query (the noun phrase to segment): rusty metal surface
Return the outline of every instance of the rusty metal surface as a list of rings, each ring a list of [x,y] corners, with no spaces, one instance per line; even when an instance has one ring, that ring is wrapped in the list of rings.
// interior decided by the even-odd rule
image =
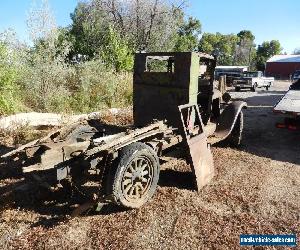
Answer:
[[[207,137],[204,131],[204,126],[201,119],[198,106],[191,104],[178,106],[181,114],[181,118],[185,135],[186,142],[189,149],[190,157],[190,163],[196,180],[197,190],[200,191],[202,187],[210,182],[214,175],[214,170],[213,157],[210,148],[209,144],[207,142]]]
[[[177,128],[181,127],[181,122],[177,107],[189,103],[197,103],[198,94],[201,89],[199,89],[200,83],[200,77],[209,84],[203,88],[207,88],[207,91],[204,102],[211,103],[211,98],[213,94],[213,88],[215,61],[213,57],[202,53],[189,52],[167,53],[144,53],[136,54],[134,70],[133,95],[134,123],[137,127],[146,126],[155,119],[160,120],[167,120],[167,125]],[[150,70],[147,65],[148,61],[154,58],[165,61],[160,69],[156,70]],[[201,75],[200,70],[200,65],[205,67],[206,71]],[[209,112],[210,105],[206,105]]]
[[[223,140],[227,138],[231,133],[233,129],[239,115],[242,110],[242,109],[247,107],[246,103],[242,101],[234,101],[227,106],[221,114],[217,122],[217,125],[216,130],[213,137],[208,139],[212,144]]]
[[[160,121],[140,129],[134,129],[128,130],[123,128],[123,132],[112,134],[116,131],[122,131],[122,129],[115,130],[115,128],[110,131],[109,127],[101,126],[100,131],[94,129],[94,127],[84,124],[76,124],[74,129],[74,125],[64,128],[60,131],[56,131],[54,136],[49,136],[25,145],[9,154],[5,155],[5,157],[24,154],[26,158],[22,166],[23,173],[27,173],[37,171],[43,171],[58,167],[62,162],[67,162],[71,159],[81,156],[88,158],[105,151],[109,151],[113,152],[131,143],[142,140],[149,137],[156,136],[163,133],[167,134],[171,132],[164,123]],[[107,134],[103,136],[101,135],[101,131],[104,127]]]
[[[133,130],[127,134],[118,138],[115,138],[111,141],[105,144],[102,144],[91,149],[86,151],[85,154],[86,156],[90,156],[95,154],[104,150],[114,149],[118,149],[127,145],[134,142],[162,133],[168,130],[167,126],[161,121],[160,121],[153,124],[147,126],[143,128]]]
[[[144,53],[142,54],[136,54],[134,71],[133,94],[134,125],[138,127],[146,126],[154,120],[152,119],[167,120],[169,126],[180,127],[180,117],[176,106],[184,104],[189,102],[190,94],[190,72],[192,53],[158,53],[149,53],[151,54]],[[170,56],[174,63],[174,72],[167,72],[167,61],[166,63],[165,72],[150,72],[146,70],[147,58],[156,55]],[[193,94],[197,96],[197,89],[195,89]]]

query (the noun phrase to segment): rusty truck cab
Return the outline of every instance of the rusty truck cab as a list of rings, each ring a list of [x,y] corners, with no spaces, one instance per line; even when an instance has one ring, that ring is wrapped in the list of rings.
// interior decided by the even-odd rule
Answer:
[[[202,119],[207,122],[210,115],[213,93],[213,87],[215,63],[214,57],[206,54],[193,52],[157,52],[153,53],[139,53],[135,55],[134,75],[133,86],[133,99],[134,121],[135,126],[140,127],[150,124],[154,119],[161,120],[167,120],[168,125],[176,128],[181,127],[180,115],[178,111],[178,106],[189,103],[192,104],[200,104],[201,108]]]

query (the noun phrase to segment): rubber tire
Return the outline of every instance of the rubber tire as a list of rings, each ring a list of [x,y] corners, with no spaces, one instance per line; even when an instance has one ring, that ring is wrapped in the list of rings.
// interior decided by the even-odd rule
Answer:
[[[240,91],[240,87],[235,87],[235,91],[238,92]]]
[[[256,82],[253,87],[251,89],[252,92],[256,92],[257,84]]]
[[[112,202],[118,205],[129,208],[139,208],[152,198],[156,190],[159,177],[160,167],[159,160],[157,155],[155,151],[149,146],[143,143],[139,142],[135,142],[121,149],[118,156],[114,161],[107,177],[106,190],[107,195],[111,197]],[[124,196],[122,192],[121,185],[121,180],[126,169],[129,163],[135,158],[142,155],[146,156],[151,162],[153,166],[153,175],[152,182],[149,189],[147,194],[143,199],[137,202],[128,201]]]
[[[243,120],[244,120],[243,116],[243,112],[241,111],[239,114],[235,123],[232,131],[230,135],[223,141],[224,145],[236,148],[236,147],[240,146],[242,140],[243,124]]]

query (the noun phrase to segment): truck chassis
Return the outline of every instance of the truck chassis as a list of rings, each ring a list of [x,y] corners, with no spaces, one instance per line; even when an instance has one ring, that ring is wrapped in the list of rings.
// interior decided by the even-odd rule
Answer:
[[[160,53],[144,53],[136,54],[134,72],[134,103],[133,107],[134,125],[125,127],[105,124],[98,120],[86,120],[63,128],[41,139],[32,142],[2,156],[1,158],[10,159],[21,164],[24,176],[36,180],[39,184],[52,188],[57,184],[61,185],[66,181],[73,183],[79,189],[88,190],[90,204],[111,202],[125,207],[134,208],[142,206],[154,195],[159,178],[160,162],[163,157],[179,148],[184,149],[187,158],[195,177],[195,184],[198,191],[212,179],[214,174],[213,158],[209,146],[220,142],[236,146],[240,144],[243,127],[243,116],[242,109],[246,107],[246,103],[239,101],[230,103],[223,87],[216,88],[214,77],[215,59],[211,56],[200,53]],[[166,72],[153,71],[147,66],[148,60],[153,60],[160,70],[162,65],[167,68]]]

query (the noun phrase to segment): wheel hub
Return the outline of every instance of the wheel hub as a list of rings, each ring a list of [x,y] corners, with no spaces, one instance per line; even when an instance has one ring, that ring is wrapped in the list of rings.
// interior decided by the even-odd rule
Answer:
[[[146,195],[148,190],[150,186],[151,181],[153,177],[153,173],[152,166],[148,159],[147,159],[143,157],[135,159],[129,164],[129,165],[125,171],[123,177],[122,182],[122,186],[124,194],[124,196],[128,199],[140,199],[145,195]]]
[[[135,181],[136,179],[140,180],[142,178],[142,174],[140,170],[136,170],[138,171],[134,171],[132,178],[132,181]]]

